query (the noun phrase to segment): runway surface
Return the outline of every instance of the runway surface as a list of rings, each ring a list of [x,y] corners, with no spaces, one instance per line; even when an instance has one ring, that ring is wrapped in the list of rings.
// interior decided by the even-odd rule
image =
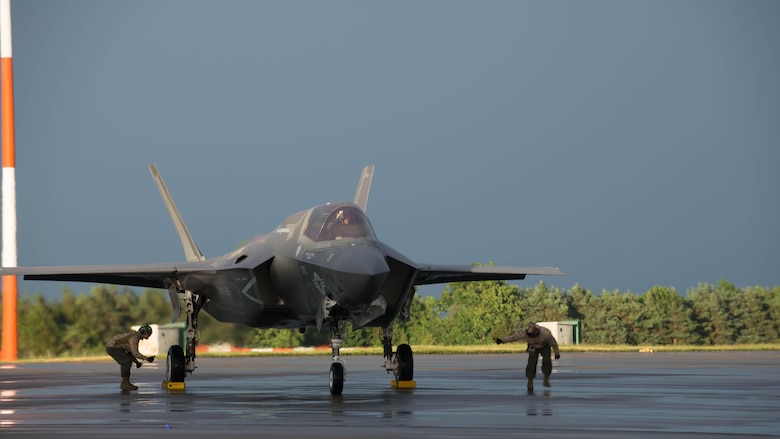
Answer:
[[[196,372],[187,379],[185,392],[170,392],[160,387],[166,370],[164,360],[133,370],[132,381],[141,388],[137,391],[120,392],[119,366],[111,361],[0,364],[0,437],[68,437],[91,438],[114,436],[212,438],[219,437],[310,438],[388,438],[409,437],[448,438],[479,437],[588,438],[757,438],[780,437],[780,351],[748,352],[646,353],[565,353],[554,365],[552,388],[543,388],[538,377],[534,394],[525,391],[525,354],[455,355],[417,355],[414,359],[417,390],[394,390],[378,356],[347,356],[347,379],[342,396],[331,396],[328,390],[329,357],[198,358]]]

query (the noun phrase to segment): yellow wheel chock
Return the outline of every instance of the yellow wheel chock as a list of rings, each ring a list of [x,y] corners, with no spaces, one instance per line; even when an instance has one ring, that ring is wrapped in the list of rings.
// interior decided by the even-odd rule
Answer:
[[[412,389],[416,388],[416,381],[412,380],[406,381],[400,381],[392,380],[391,383],[391,387],[399,389]]]
[[[178,391],[184,391],[185,389],[185,383],[181,382],[163,381],[162,384],[162,388],[164,389]]]

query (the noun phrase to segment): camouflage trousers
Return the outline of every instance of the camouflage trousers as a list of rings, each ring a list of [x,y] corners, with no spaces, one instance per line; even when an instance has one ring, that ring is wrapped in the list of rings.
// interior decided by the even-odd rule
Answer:
[[[129,377],[131,369],[134,359],[133,355],[128,352],[124,349],[120,348],[107,347],[106,351],[121,367],[121,377]]]
[[[537,369],[538,359],[541,354],[542,358],[542,373],[546,376],[551,374],[552,370],[551,347],[548,345],[541,348],[534,349],[530,347],[528,349],[528,361],[526,369],[526,378],[535,378]]]

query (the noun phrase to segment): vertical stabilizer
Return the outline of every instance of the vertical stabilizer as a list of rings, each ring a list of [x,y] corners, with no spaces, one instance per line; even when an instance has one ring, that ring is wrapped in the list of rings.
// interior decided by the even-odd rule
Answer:
[[[149,168],[164,202],[173,222],[182,243],[183,248],[187,261],[195,261],[206,260],[200,251],[194,241],[181,216],[170,194],[155,165],[153,163]]]
[[[374,170],[374,165],[368,165],[363,168],[354,199],[354,204],[358,205],[365,213]]]

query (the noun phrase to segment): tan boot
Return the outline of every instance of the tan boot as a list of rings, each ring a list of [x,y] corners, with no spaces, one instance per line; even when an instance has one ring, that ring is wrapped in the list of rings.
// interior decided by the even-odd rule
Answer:
[[[527,385],[527,389],[530,390],[528,391],[533,390],[533,378],[529,377],[528,380]]]
[[[545,375],[544,378],[543,385],[546,387],[551,387],[551,385],[549,379],[549,375]]]
[[[129,377],[123,377],[120,385],[120,389],[123,390],[136,390],[139,388],[138,387],[129,382]]]

